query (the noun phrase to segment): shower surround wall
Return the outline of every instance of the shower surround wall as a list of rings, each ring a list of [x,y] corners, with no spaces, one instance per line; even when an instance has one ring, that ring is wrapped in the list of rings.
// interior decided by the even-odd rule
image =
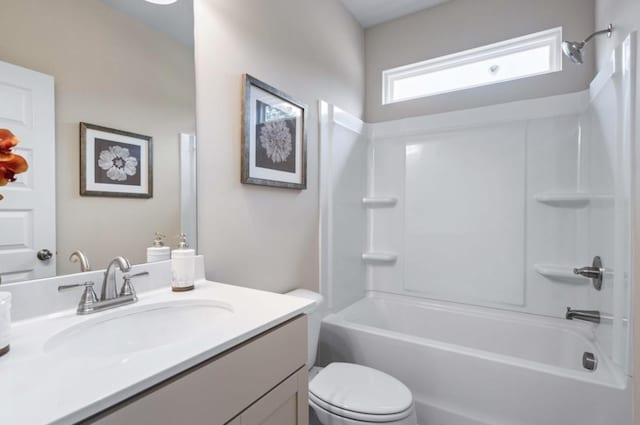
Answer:
[[[590,329],[600,349],[618,368],[620,380],[629,373],[630,225],[631,121],[635,90],[631,76],[635,69],[635,33],[613,55],[610,67],[597,75],[589,91],[368,125],[333,106],[321,102],[321,282],[331,311],[336,312],[363,298],[368,291],[487,307],[561,319],[557,326],[563,325],[566,308],[599,310],[603,321]],[[590,279],[574,275],[573,268],[590,265],[594,256],[601,256],[606,270],[602,291],[595,290]]]
[[[361,203],[362,196],[367,192],[367,161],[369,144],[366,124],[337,107],[322,101],[319,103],[320,119],[320,164],[320,203],[321,207],[320,234],[320,272],[321,290],[327,301],[326,308],[335,311],[342,309],[364,297],[366,293],[366,266],[361,260],[361,254],[365,248],[367,239],[366,212]]]
[[[542,201],[547,198],[582,193],[583,169],[580,165],[584,142],[579,115],[587,102],[586,93],[578,94],[372,125],[371,196],[397,196],[398,202],[394,208],[372,210],[370,217],[373,229],[369,242],[369,251],[391,251],[399,254],[396,263],[377,266],[370,275],[368,289],[504,308],[560,317],[568,304],[575,307],[587,305],[589,280],[571,278],[571,267],[586,263],[588,255],[585,249],[586,211],[583,205],[562,205]],[[548,269],[565,274],[563,282],[552,280],[538,272]]]
[[[325,318],[320,342],[319,365],[334,361],[352,361],[374,367],[398,377],[413,391],[419,422],[449,425],[571,423],[602,425],[631,423],[630,351],[631,287],[631,221],[633,156],[636,134],[637,35],[633,32],[617,49],[587,91],[367,125],[332,106],[321,103],[321,288],[329,301],[330,314]],[[594,256],[601,256],[606,271],[601,291],[595,289],[590,279],[575,275],[572,268],[590,265]],[[566,307],[601,311],[601,324],[565,320]],[[583,353],[591,353],[599,360],[596,370],[586,370],[581,363]]]
[[[629,291],[623,277],[628,270],[628,247],[620,237],[625,234],[628,217],[620,216],[628,207],[615,188],[620,179],[614,171],[623,165],[614,142],[616,131],[602,127],[603,123],[614,122],[615,104],[602,104],[612,93],[594,94],[592,103],[588,92],[572,94],[371,125],[371,158],[369,197],[397,197],[395,207],[369,211],[370,230],[367,251],[394,254],[396,261],[380,262],[370,267],[367,284],[369,290],[493,307],[540,315],[563,318],[567,307],[600,310],[606,319],[595,329],[604,352],[626,371],[626,360],[628,306],[623,302],[613,303]],[[573,274],[572,268],[589,265],[595,255],[601,256],[608,270],[618,270],[622,273],[607,273],[602,291],[595,291],[590,280]]]

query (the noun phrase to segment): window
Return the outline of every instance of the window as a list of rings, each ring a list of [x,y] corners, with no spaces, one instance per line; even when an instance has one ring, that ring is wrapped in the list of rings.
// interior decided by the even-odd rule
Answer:
[[[492,84],[554,72],[562,70],[562,55],[561,51],[562,27],[548,30],[485,46],[421,62],[383,71],[383,104],[387,104]]]

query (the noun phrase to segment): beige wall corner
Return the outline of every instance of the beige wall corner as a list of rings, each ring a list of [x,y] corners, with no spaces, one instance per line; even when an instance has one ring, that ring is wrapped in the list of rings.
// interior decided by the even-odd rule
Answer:
[[[238,0],[195,0],[195,39],[199,165],[199,249],[205,255],[207,277],[212,280],[279,292],[298,287],[318,290],[318,139],[317,102],[321,99],[334,103],[358,116],[363,116],[364,82],[364,35],[362,29],[338,0],[280,0],[260,1]],[[308,190],[301,191],[245,185],[240,184],[240,165],[242,76],[245,72],[308,104]]]

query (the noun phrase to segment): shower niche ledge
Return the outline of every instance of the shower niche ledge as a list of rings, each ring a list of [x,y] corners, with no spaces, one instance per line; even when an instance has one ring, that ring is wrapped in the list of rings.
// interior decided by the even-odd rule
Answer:
[[[595,201],[600,201],[609,202],[613,200],[613,196],[609,195],[593,194],[582,192],[546,192],[544,193],[540,193],[534,196],[534,199],[538,202],[551,206],[557,207],[574,208],[583,208]]]
[[[388,252],[367,252],[362,254],[362,259],[366,264],[377,265],[392,265],[396,263],[398,256],[396,253]]]
[[[570,283],[589,283],[590,279],[584,277],[573,273],[573,267],[566,265],[544,264],[535,264],[534,268],[537,273],[551,280]]]
[[[395,207],[397,203],[398,199],[395,197],[363,197],[362,200],[362,205],[366,208],[388,208]]]
[[[576,192],[548,192],[535,195],[534,199],[538,202],[548,205],[558,207],[568,207],[579,208],[587,206],[591,199],[590,195],[588,193]]]

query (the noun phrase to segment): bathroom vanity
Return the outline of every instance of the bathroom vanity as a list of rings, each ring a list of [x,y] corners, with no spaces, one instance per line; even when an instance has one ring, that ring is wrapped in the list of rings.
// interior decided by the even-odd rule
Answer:
[[[75,310],[82,291],[58,293],[56,287],[84,280],[96,280],[102,275],[100,271],[2,286],[13,294],[13,322],[10,353],[0,359],[0,423],[25,425],[78,423],[107,425],[124,424],[263,424],[284,425],[307,424],[307,319],[304,313],[312,302],[303,299],[208,281],[204,279],[202,258],[200,257],[195,291],[181,293],[173,293],[166,283],[170,273],[170,261],[134,266],[133,272],[149,271],[136,282],[138,303],[87,315],[78,315]]]
[[[189,424],[277,425],[300,425],[308,423],[306,348],[306,317],[297,317],[168,380],[82,423],[102,425],[135,424],[182,424],[187,417]]]

